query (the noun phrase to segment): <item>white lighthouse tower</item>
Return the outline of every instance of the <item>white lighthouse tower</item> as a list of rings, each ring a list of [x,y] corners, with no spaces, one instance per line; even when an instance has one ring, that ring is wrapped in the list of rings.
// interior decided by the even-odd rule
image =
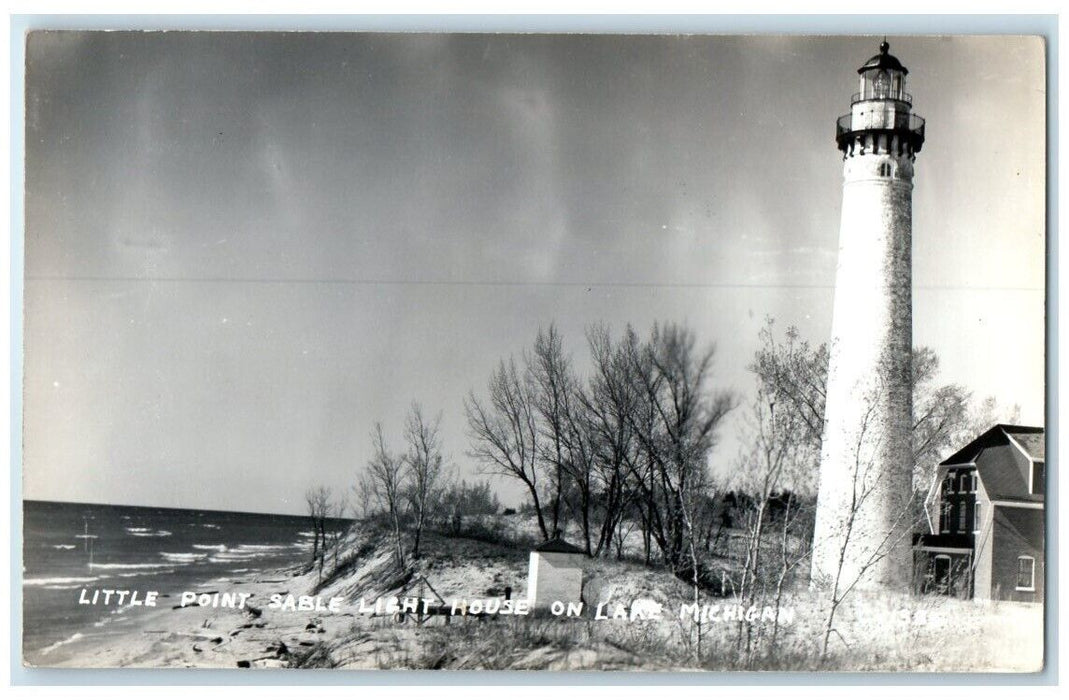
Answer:
[[[911,456],[912,390],[911,238],[914,161],[924,142],[924,120],[911,113],[912,98],[905,90],[906,68],[890,53],[886,40],[878,53],[859,69],[860,91],[852,97],[851,112],[837,120],[836,139],[844,161],[843,196],[829,368],[812,565],[812,583],[819,587],[831,586],[837,578],[841,586],[907,588],[911,574]]]

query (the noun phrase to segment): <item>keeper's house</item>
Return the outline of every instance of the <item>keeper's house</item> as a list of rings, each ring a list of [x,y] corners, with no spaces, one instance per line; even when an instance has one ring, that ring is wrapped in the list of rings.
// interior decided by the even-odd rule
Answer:
[[[918,591],[984,599],[1042,602],[1044,598],[1044,543],[1045,437],[1043,428],[999,424],[984,433],[939,465],[933,486],[926,500],[929,533],[914,535],[915,585]]]

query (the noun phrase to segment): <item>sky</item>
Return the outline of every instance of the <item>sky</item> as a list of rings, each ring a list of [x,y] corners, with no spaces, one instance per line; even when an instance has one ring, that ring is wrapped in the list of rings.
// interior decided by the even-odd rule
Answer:
[[[595,322],[647,331],[656,320],[685,323],[704,345],[715,344],[714,385],[745,397],[754,385],[747,368],[767,316],[816,344],[830,338],[843,163],[834,143],[834,123],[857,90],[857,67],[875,53],[881,37],[38,32],[27,42],[23,496],[33,499],[300,513],[309,486],[350,487],[370,456],[372,427],[380,420],[393,447],[400,448],[404,415],[414,400],[441,416],[445,452],[462,477],[482,478],[469,456],[462,402],[470,390],[481,396],[496,362],[531,346],[538,328],[556,323],[579,370],[588,362],[583,331]],[[917,159],[913,205],[914,344],[932,347],[941,359],[940,379],[1019,408],[1021,423],[1044,423],[1045,132],[1044,46],[1034,37],[888,37],[892,52],[908,67],[915,112],[927,119],[926,142]],[[713,467],[729,468],[739,449],[735,417],[723,428]],[[501,482],[503,500],[516,502],[521,490]]]

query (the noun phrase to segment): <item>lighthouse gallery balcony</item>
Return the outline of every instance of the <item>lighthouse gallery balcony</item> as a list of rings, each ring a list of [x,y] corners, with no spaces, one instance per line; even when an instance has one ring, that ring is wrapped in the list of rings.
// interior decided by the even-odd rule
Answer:
[[[845,148],[858,137],[865,134],[895,134],[906,137],[912,144],[914,152],[919,152],[925,139],[925,120],[918,115],[905,112],[898,112],[892,123],[877,126],[871,125],[860,128],[854,129],[855,114],[851,113],[846,114],[838,118],[836,122],[836,140],[841,150]]]

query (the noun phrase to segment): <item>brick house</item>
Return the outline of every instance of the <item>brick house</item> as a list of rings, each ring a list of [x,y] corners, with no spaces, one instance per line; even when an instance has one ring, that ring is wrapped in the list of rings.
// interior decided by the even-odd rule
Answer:
[[[929,532],[914,536],[915,588],[919,591],[985,599],[1042,602],[1044,598],[1044,550],[1045,436],[1043,428],[998,424],[940,463],[925,505]]]

